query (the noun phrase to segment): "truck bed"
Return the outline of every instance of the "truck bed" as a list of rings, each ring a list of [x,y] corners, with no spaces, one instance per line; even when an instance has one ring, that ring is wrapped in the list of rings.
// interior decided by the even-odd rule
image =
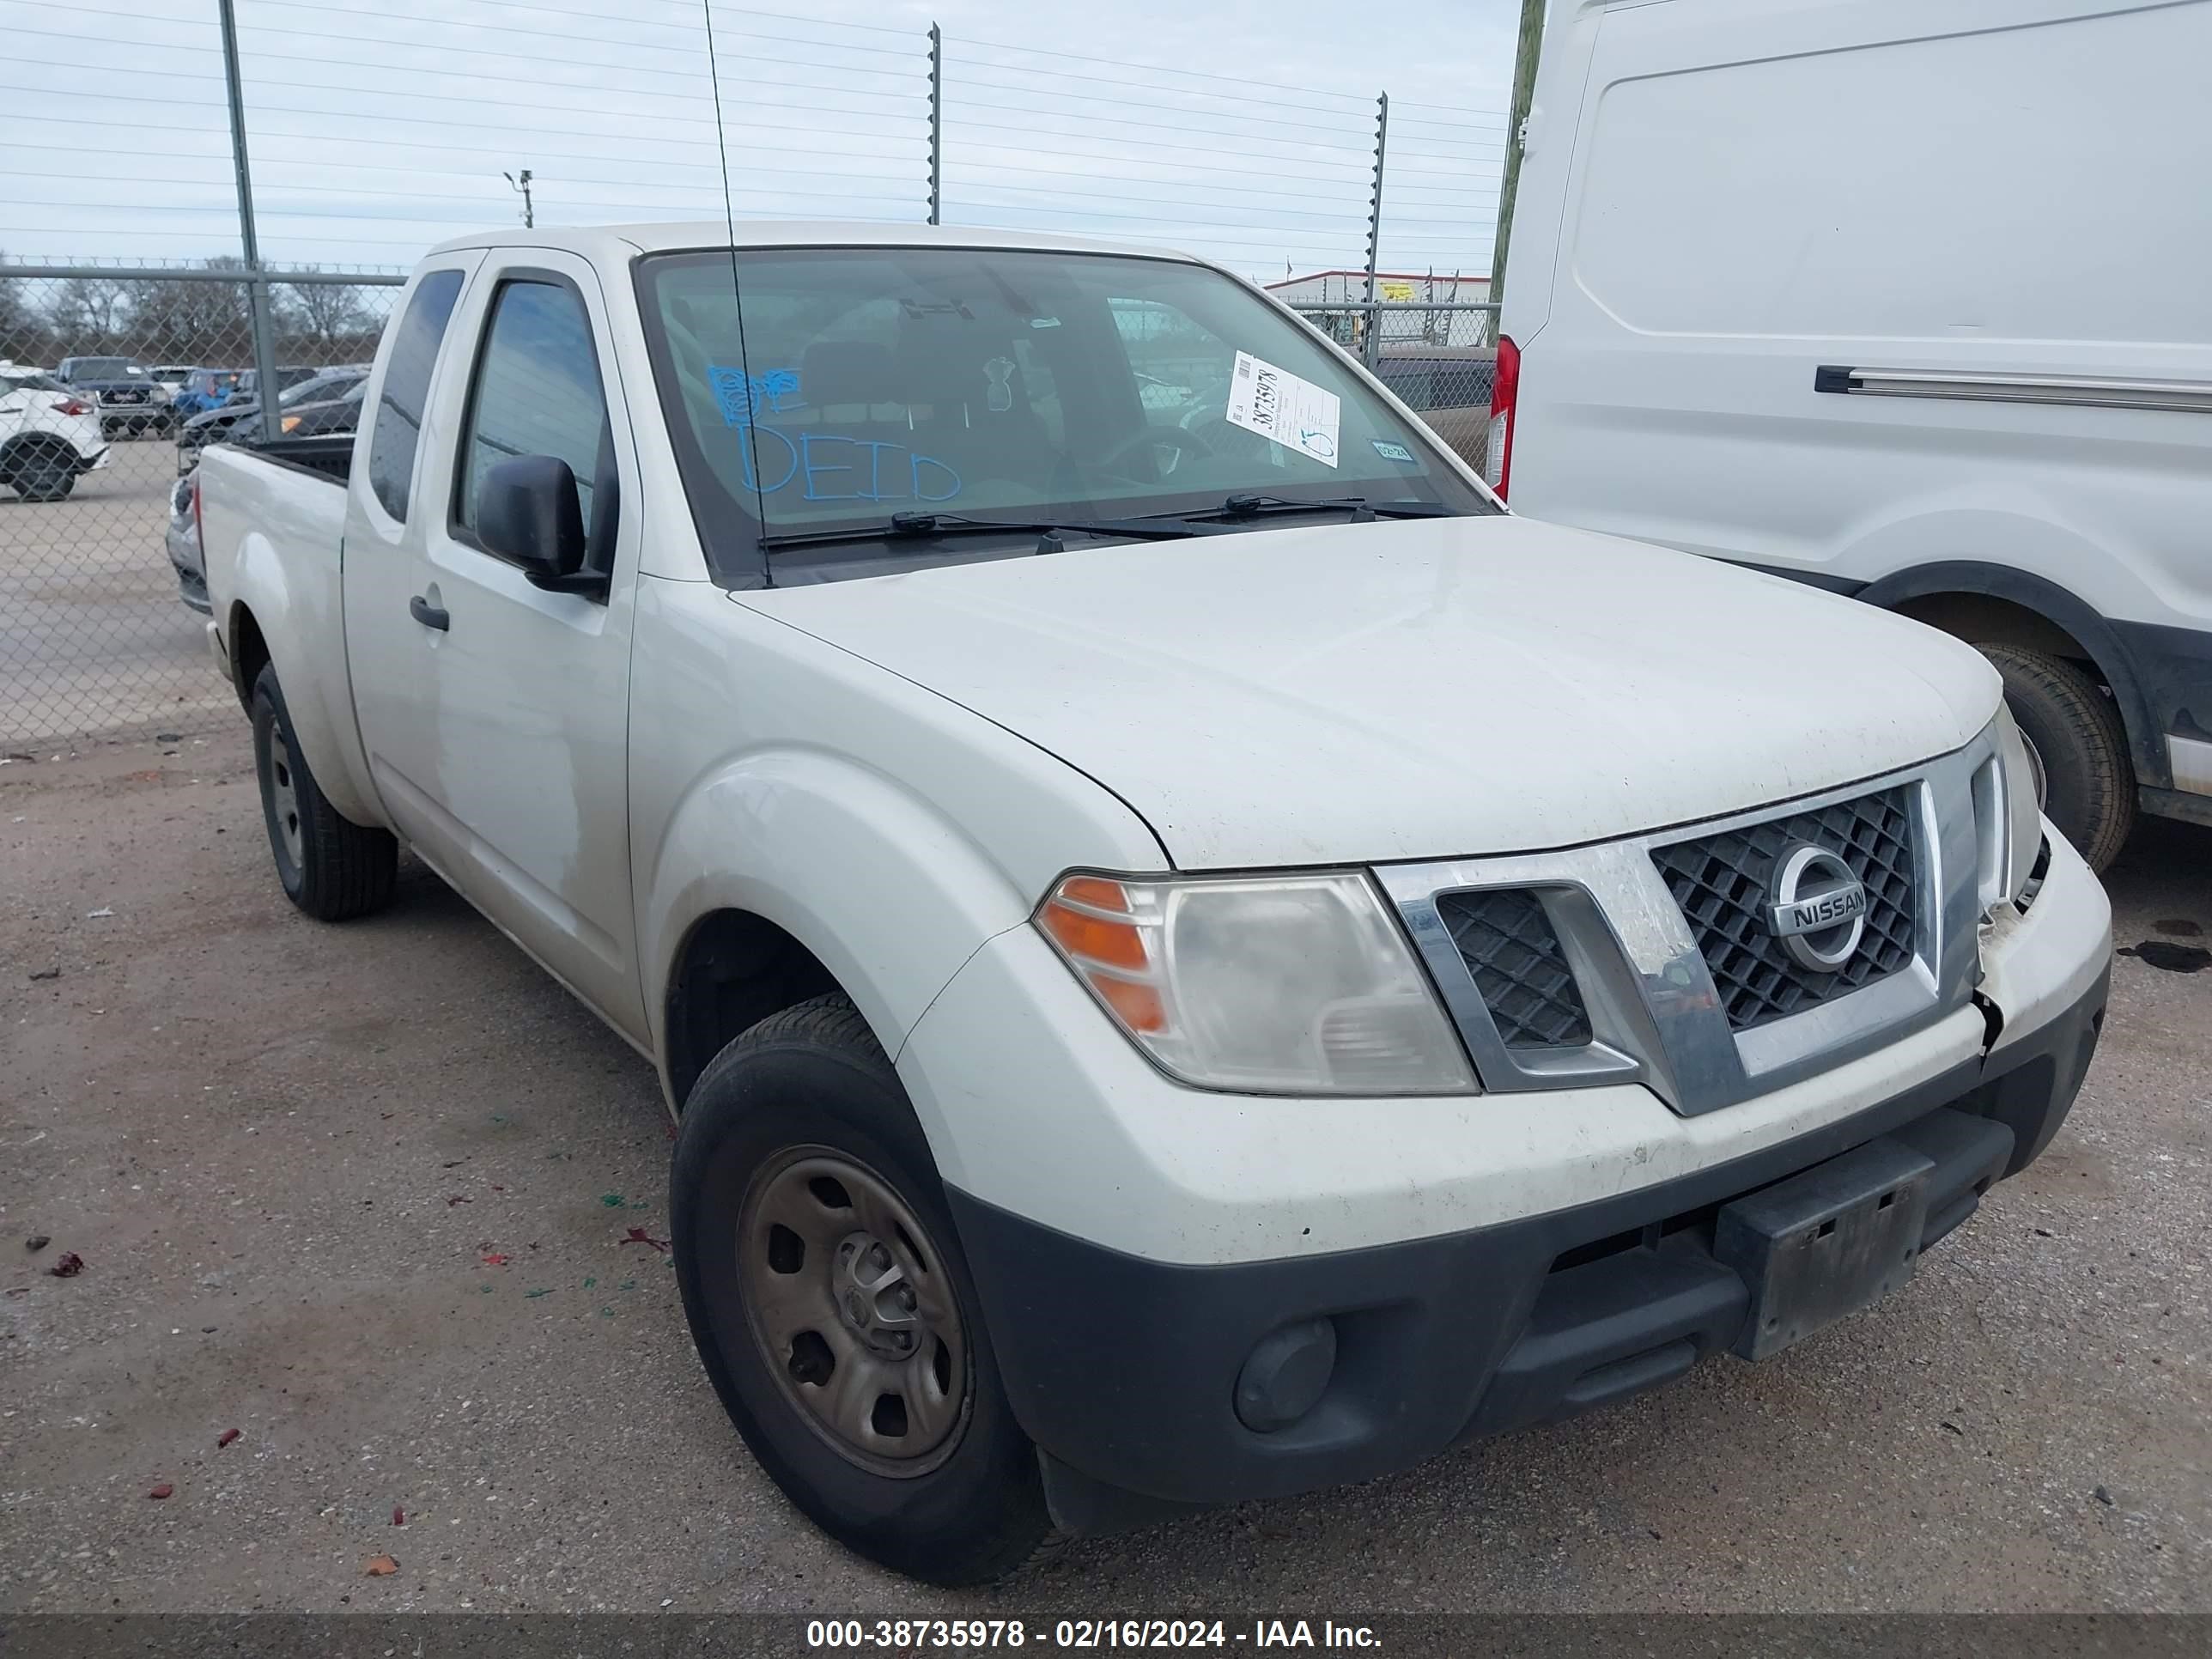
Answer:
[[[342,485],[348,482],[356,434],[345,433],[295,438],[232,440],[238,445],[261,458],[285,466],[314,474]]]

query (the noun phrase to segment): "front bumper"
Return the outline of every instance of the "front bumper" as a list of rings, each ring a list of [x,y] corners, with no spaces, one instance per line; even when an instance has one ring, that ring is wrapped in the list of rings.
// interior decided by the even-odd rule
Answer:
[[[2029,1036],[1949,1070],[1866,1111],[1766,1151],[1634,1192],[1465,1233],[1306,1259],[1202,1267],[1159,1262],[1105,1249],[957,1193],[948,1193],[1016,1415],[1042,1450],[1055,1516],[1073,1530],[1106,1530],[1176,1510],[1353,1482],[1408,1466],[1454,1444],[1576,1414],[1662,1385],[1739,1340],[1750,1301],[1747,1285],[1713,1254],[1714,1213],[1722,1204],[1885,1135],[1933,1161],[1923,1250],[1966,1220],[1988,1188],[2040,1153],[2067,1115],[2092,1058],[2106,1006],[2108,966],[2069,1008]],[[1248,1358],[1269,1335],[1326,1317],[1334,1328],[1335,1370],[1318,1404],[1288,1428],[1260,1434],[1241,1421],[1233,1400]]]
[[[1043,1079],[1042,1024],[1008,1018],[994,951],[1026,952],[1019,934],[994,941],[941,996],[901,1052],[900,1066],[931,1135],[1012,1406],[1044,1456],[1049,1496],[1064,1525],[1094,1530],[1175,1510],[1352,1482],[1405,1467],[1462,1441],[1572,1414],[1662,1384],[1740,1337],[1750,1293],[1712,1249],[1717,1207],[1883,1136],[1933,1164],[1923,1243],[1933,1243],[1970,1215],[1984,1190],[2040,1153],[2069,1111],[2095,1049],[2109,980],[2109,911],[2093,876],[2056,841],[2050,874],[2032,910],[1990,932],[1979,1006],[1822,1075],[1713,1113],[1678,1118],[1643,1090],[1608,1088],[1449,1101],[1257,1101],[1174,1089],[1145,1068],[1115,1072],[1109,1049],[1085,1056],[1095,1071]],[[1334,1329],[1335,1366],[1319,1402],[1286,1427],[1260,1433],[1237,1414],[1238,1380],[1262,1340],[1325,1318]],[[946,1036],[957,1034],[992,1075],[968,1071],[956,1106]],[[1020,980],[1048,1002],[1068,976]],[[990,993],[972,1004],[963,982],[980,968]],[[1067,1025],[1056,1040],[1080,1046],[1083,1026]],[[1009,1158],[1027,1164],[1026,1185],[1010,1179]]]

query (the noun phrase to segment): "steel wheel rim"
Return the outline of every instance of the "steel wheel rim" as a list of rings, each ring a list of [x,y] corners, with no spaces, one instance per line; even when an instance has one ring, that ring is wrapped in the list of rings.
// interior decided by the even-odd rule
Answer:
[[[301,867],[303,842],[297,787],[280,722],[270,721],[265,760],[271,822],[293,869]]]
[[[767,1162],[749,1184],[740,1211],[735,1243],[738,1285],[751,1334],[771,1375],[811,1430],[848,1461],[867,1471],[895,1478],[915,1478],[938,1468],[957,1449],[972,1412],[972,1370],[964,1324],[944,1258],[913,1208],[872,1169],[830,1148],[813,1146],[787,1148]]]

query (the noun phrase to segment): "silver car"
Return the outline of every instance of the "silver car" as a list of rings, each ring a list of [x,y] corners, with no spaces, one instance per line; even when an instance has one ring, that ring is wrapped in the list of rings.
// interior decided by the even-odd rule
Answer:
[[[180,600],[189,608],[205,615],[211,612],[206,584],[195,497],[198,486],[197,469],[177,480],[170,492],[168,520],[165,538],[166,552],[179,580]]]

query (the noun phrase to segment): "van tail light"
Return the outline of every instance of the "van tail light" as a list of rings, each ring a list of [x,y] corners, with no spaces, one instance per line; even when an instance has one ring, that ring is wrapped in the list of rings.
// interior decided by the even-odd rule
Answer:
[[[204,550],[205,547],[202,507],[202,479],[196,471],[190,480],[190,496],[193,520],[195,540]]]
[[[73,398],[56,399],[51,406],[54,412],[66,416],[76,417],[93,412],[93,406],[83,403]]]
[[[1521,351],[1510,337],[1501,336],[1498,342],[1484,469],[1486,480],[1502,499],[1509,495]]]

